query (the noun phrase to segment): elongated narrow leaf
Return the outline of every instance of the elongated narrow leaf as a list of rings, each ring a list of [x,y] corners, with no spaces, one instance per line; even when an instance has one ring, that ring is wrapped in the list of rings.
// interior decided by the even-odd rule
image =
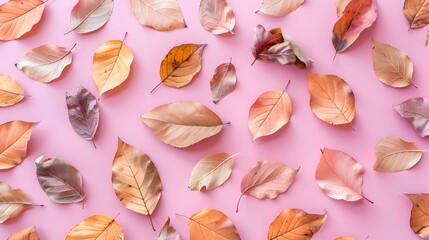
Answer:
[[[112,218],[108,216],[98,214],[87,218],[77,225],[70,231],[66,237],[66,240],[81,240],[83,239],[88,240],[100,240],[104,239],[113,240],[124,240],[124,235],[121,226]]]
[[[7,240],[39,240],[39,238],[35,227],[34,226],[30,226],[15,233],[8,237]]]
[[[404,0],[403,12],[409,23],[411,29],[420,28],[426,26],[429,22],[429,0]]]
[[[72,63],[72,55],[71,50],[52,44],[48,44],[33,49],[26,53],[25,57],[15,66],[25,73],[30,78],[40,82],[47,83],[59,78],[65,68]]]
[[[142,120],[154,133],[162,141],[172,146],[181,148],[190,146],[206,138],[216,135],[222,130],[223,126],[222,120],[212,111],[201,103],[195,102],[177,102],[160,106],[147,113],[141,115]]]
[[[154,239],[157,240],[181,240],[180,236],[179,235],[175,229],[171,226],[170,222],[170,218],[168,218],[164,226],[161,230],[159,236]]]
[[[21,37],[32,29],[34,25],[38,23],[42,17],[45,5],[45,0],[10,0],[0,5],[0,40],[13,40],[17,39]]]
[[[88,33],[96,30],[100,28],[107,23],[113,11],[114,4],[114,0],[79,0],[72,10],[70,18],[72,31],[73,30],[79,33]]]
[[[230,61],[229,63],[225,63],[218,66],[215,70],[215,72],[210,82],[212,97],[213,101],[215,104],[232,92],[235,88],[237,81],[236,70],[234,65]]]
[[[6,75],[0,74],[0,107],[7,107],[12,106],[18,103],[24,99],[24,91],[17,83],[12,77]]]
[[[255,11],[258,13],[260,12],[266,14],[274,16],[285,16],[294,11],[301,6],[304,2],[304,0],[263,0],[262,5],[259,10]]]
[[[13,189],[7,184],[3,182],[0,182],[0,223],[4,223],[6,220],[17,217],[22,213],[33,206],[27,195],[21,190],[19,189]]]
[[[190,240],[204,240],[202,239],[221,240],[227,239],[230,240],[239,240],[241,239],[236,228],[230,219],[223,213],[217,210],[211,209],[202,209],[192,215],[188,222],[188,224],[190,235]]]
[[[417,98],[412,98],[402,103],[395,107],[396,111],[404,118],[408,120],[415,129],[418,134],[422,137],[425,137],[429,135],[429,99],[424,99],[419,97]]]
[[[343,12],[346,7],[351,0],[336,0],[336,5],[337,15],[340,19],[343,14]]]
[[[225,0],[201,0],[199,10],[199,14],[200,22],[205,29],[210,32],[214,34],[218,34],[229,33],[233,34],[233,30],[235,25],[235,17],[234,13],[230,7]]]

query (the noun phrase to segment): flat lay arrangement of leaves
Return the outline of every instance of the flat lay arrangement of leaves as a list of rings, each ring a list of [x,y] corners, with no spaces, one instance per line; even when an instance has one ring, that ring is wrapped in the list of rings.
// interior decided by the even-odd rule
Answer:
[[[45,42],[35,46],[23,45],[14,66],[17,72],[0,72],[0,111],[15,108],[40,99],[36,89],[45,88],[53,92],[51,101],[62,106],[62,121],[69,129],[57,129],[53,123],[49,130],[61,136],[61,131],[73,131],[77,140],[91,148],[73,150],[77,158],[88,151],[110,153],[110,158],[101,160],[97,168],[105,173],[96,182],[109,185],[110,192],[103,191],[103,198],[113,199],[124,206],[115,210],[117,215],[110,216],[104,211],[86,211],[85,202],[97,193],[92,186],[85,163],[94,159],[76,160],[59,154],[44,157],[44,149],[37,149],[32,136],[37,135],[39,142],[44,132],[37,127],[45,122],[30,121],[30,108],[23,116],[1,114],[6,121],[0,122],[0,224],[13,224],[23,214],[31,215],[32,207],[50,211],[46,205],[55,204],[56,210],[79,204],[86,215],[62,234],[66,240],[91,239],[122,240],[127,238],[127,220],[120,214],[127,212],[137,215],[156,233],[155,240],[202,240],[241,239],[247,223],[236,221],[236,216],[251,213],[248,203],[264,206],[282,204],[284,210],[272,214],[272,220],[263,226],[267,240],[283,239],[300,240],[316,238],[319,231],[328,231],[338,240],[373,239],[363,228],[361,238],[345,236],[343,230],[324,223],[337,216],[313,199],[309,199],[317,210],[280,203],[278,198],[292,195],[291,188],[303,188],[303,171],[312,171],[313,178],[305,180],[320,188],[320,198],[326,198],[341,206],[374,208],[378,205],[365,180],[372,173],[382,178],[413,171],[425,159],[429,148],[416,140],[396,133],[379,137],[372,149],[358,149],[373,153],[371,165],[359,155],[319,141],[319,152],[318,158],[302,160],[301,165],[289,164],[283,156],[250,160],[250,155],[238,148],[235,153],[213,147],[224,133],[243,128],[248,134],[238,135],[230,142],[248,140],[257,148],[295,129],[308,128],[293,118],[306,110],[324,130],[355,133],[361,130],[357,122],[363,120],[362,108],[376,107],[361,105],[365,93],[349,75],[334,70],[323,70],[316,65],[321,61],[333,61],[333,66],[344,57],[353,57],[354,45],[363,45],[362,35],[369,34],[380,17],[377,0],[330,0],[331,14],[336,20],[332,24],[332,35],[322,46],[332,50],[332,56],[314,60],[306,45],[301,45],[298,37],[288,35],[288,29],[281,21],[305,8],[307,0],[260,0],[260,7],[253,10],[261,23],[243,29],[238,13],[243,9],[232,9],[230,0],[201,0],[192,13],[184,10],[182,0],[129,0],[129,13],[150,39],[152,34],[172,38],[175,32],[201,28],[214,42],[204,42],[195,34],[170,46],[170,41],[158,42],[165,51],[156,53],[155,68],[146,67],[141,60],[150,49],[145,39],[138,39],[141,48],[134,48],[133,30],[128,29],[124,21],[115,36],[104,37],[103,32],[116,10],[119,0],[77,0],[66,16],[69,24],[62,29],[63,39],[72,38],[75,44]],[[429,136],[429,98],[417,91],[428,86],[415,74],[422,71],[407,53],[385,39],[373,39],[369,43],[371,50],[364,63],[370,67],[373,78],[389,94],[400,96],[403,90],[416,91],[413,97],[395,102],[383,98],[403,125],[394,127],[411,132],[418,139]],[[60,0],[3,0],[0,5],[0,49],[4,43],[15,43],[27,38],[35,38],[49,11],[53,11]],[[145,81],[145,88],[138,90],[150,97],[143,102],[129,102],[141,109],[133,115],[147,135],[134,128],[132,133],[139,136],[140,142],[128,142],[120,129],[110,125],[108,110],[112,99],[127,97],[122,94],[129,81]],[[419,192],[398,192],[396,197],[409,202],[409,226],[402,225],[419,238],[429,239],[429,193]],[[282,80],[284,88],[261,91],[255,97],[238,91],[245,84],[264,85],[271,81],[269,72],[250,81],[241,77],[243,67],[236,59],[247,56],[248,69],[276,67],[285,73]],[[174,198],[169,191],[183,188],[202,198],[217,196],[231,208],[205,207],[184,213],[182,208],[166,205],[165,198]],[[409,26],[403,33],[429,25],[429,0],[400,0],[404,2],[402,13]],[[34,190],[46,195],[45,199],[36,199],[12,182],[2,181],[2,172],[17,172],[24,161],[32,162],[32,172],[25,173],[22,177],[41,186]],[[248,42],[240,43],[249,50],[238,57],[220,48],[215,51],[224,59],[210,70],[204,63],[213,57],[207,49],[241,35],[248,34]],[[63,91],[58,86],[76,63],[76,56],[88,51],[92,57],[86,60],[92,71],[81,73],[82,77],[72,91]],[[20,231],[10,232],[8,240],[39,239],[39,235],[56,230],[39,227],[37,215],[33,225],[20,226]],[[202,100],[186,93],[186,98],[174,100],[162,99],[160,91],[173,95],[200,81],[205,81],[205,93],[211,101]],[[205,154],[180,169],[166,168],[165,162],[185,160],[176,158],[174,153],[190,153],[202,148]],[[115,150],[98,143],[104,130],[111,127],[116,132]],[[231,99],[247,100],[240,106],[248,115],[237,114],[228,116],[224,110],[230,108]],[[87,36],[100,36],[102,40],[96,49],[86,48]],[[232,185],[230,178],[242,183],[235,187],[235,196],[223,195],[222,188]],[[136,68],[155,73],[156,79],[142,79],[134,74]],[[159,159],[153,145],[171,154],[171,159]],[[298,81],[305,86],[307,96],[300,96],[295,92]],[[303,79],[288,79],[287,71],[299,71]],[[178,172],[187,174],[187,183],[175,180]],[[177,231],[175,227],[181,222],[188,225],[188,232]],[[265,17],[278,21],[278,27],[264,23]],[[199,25],[188,25],[186,21],[193,14]],[[284,145],[304,144],[288,138]],[[305,108],[295,106],[309,96]],[[234,124],[238,118],[247,122],[247,126]],[[161,212],[159,208],[169,208],[174,215]],[[58,139],[59,143],[68,145],[68,139]],[[421,48],[425,47],[423,41],[415,41]],[[122,120],[121,126],[135,124]],[[311,170],[306,161],[311,161],[315,167]],[[429,41],[429,28],[426,34],[426,46]],[[203,73],[212,77],[202,80]],[[248,168],[243,168],[242,162],[247,162]],[[171,185],[170,177],[176,185]]]

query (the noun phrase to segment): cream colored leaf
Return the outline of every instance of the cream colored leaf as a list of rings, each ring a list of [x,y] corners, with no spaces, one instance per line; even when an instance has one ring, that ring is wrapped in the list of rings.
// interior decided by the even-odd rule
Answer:
[[[181,240],[180,236],[179,235],[175,229],[171,226],[170,222],[170,218],[168,218],[164,226],[160,232],[159,236],[154,239],[157,240]]]
[[[429,239],[429,210],[428,212],[429,206],[429,195],[425,193],[418,194],[405,194],[409,199],[413,205],[411,212],[410,222],[410,226],[414,233],[418,236],[425,239]]]
[[[211,209],[202,209],[192,215],[189,219],[188,224],[190,235],[190,240],[239,240],[241,239],[236,228],[230,219],[223,213],[217,210]]]
[[[0,74],[0,107],[7,107],[12,106],[18,103],[24,99],[24,91],[17,83],[12,77],[6,75]]]
[[[18,189],[11,189],[11,187],[4,182],[0,182],[0,223],[3,223],[9,219],[17,217],[22,213],[33,206],[31,202],[27,196],[22,190]]]
[[[114,4],[114,0],[79,0],[72,10],[70,18],[71,26],[72,30],[70,31],[75,31],[79,33],[88,33],[96,30],[100,28],[108,22],[113,11]]]
[[[304,2],[304,0],[263,0],[262,5],[258,11],[255,12],[260,12],[266,14],[274,16],[285,16],[294,11],[301,6]]]
[[[403,8],[403,12],[408,21],[410,25],[410,28],[414,29],[415,28],[420,28],[426,26],[429,22],[429,0],[405,0]]]
[[[6,239],[9,240],[39,240],[39,238],[35,227],[34,226],[30,226],[13,234]]]
[[[199,16],[200,22],[205,29],[210,32],[214,34],[219,34],[228,33],[234,34],[233,30],[235,26],[235,17],[234,13],[230,7],[225,0],[201,0],[199,10]]]
[[[89,240],[124,240],[124,235],[121,226],[112,218],[108,216],[98,214],[87,218],[77,225],[70,231],[66,237],[66,240],[84,240],[82,239]]]

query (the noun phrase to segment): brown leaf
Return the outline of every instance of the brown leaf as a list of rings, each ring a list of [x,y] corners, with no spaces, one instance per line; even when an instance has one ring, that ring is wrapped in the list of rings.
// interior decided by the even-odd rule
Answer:
[[[71,230],[66,237],[66,240],[80,240],[84,239],[93,240],[103,239],[114,240],[124,240],[124,235],[121,226],[112,218],[108,216],[97,214],[99,215],[94,215],[85,219]]]
[[[410,58],[402,51],[390,45],[375,41],[373,41],[373,49],[372,53],[373,57],[373,65],[374,71],[380,81],[387,85],[392,87],[399,88],[405,87],[410,85],[412,81],[413,69],[413,64]]]
[[[286,191],[290,187],[294,180],[299,170],[294,169],[285,164],[277,162],[271,161],[260,161],[247,172],[243,178],[241,184],[241,195],[238,201],[236,211],[237,213],[241,199],[244,195],[248,195],[260,199],[268,198],[273,199],[277,197],[280,194]]]
[[[270,59],[267,56],[268,50],[272,47],[283,42],[283,38],[281,29],[279,28],[271,29],[268,33],[266,30],[262,25],[257,25],[254,29],[254,34],[252,44],[252,53],[255,58],[255,59],[252,64],[253,65],[256,60],[266,61]]]
[[[177,0],[131,0],[131,7],[134,14],[138,21],[143,25],[149,27],[158,31],[169,31],[173,30],[187,27],[183,15],[182,10]]]
[[[345,9],[348,4],[351,0],[336,0],[336,7],[337,15],[340,19],[342,17],[344,9]]]
[[[66,103],[68,111],[69,120],[73,129],[78,135],[84,139],[89,141],[93,141],[95,147],[93,139],[97,130],[99,121],[99,110],[96,98],[85,88],[79,85],[76,95],[71,95],[69,96],[66,92]]]
[[[114,0],[79,0],[79,2],[73,7],[70,18],[72,31],[75,31],[79,33],[88,33],[96,30],[100,28],[107,23],[113,11],[114,4]]]
[[[51,158],[43,160],[42,161],[43,157],[39,157],[35,162],[37,169],[36,174],[40,185],[49,198],[53,201],[57,203],[65,204],[72,203],[76,203],[82,201],[85,197],[82,187],[82,177],[79,171],[73,166],[64,160],[60,158]]]
[[[330,124],[336,125],[343,124],[350,124],[353,120],[355,116],[355,97],[353,92],[344,80],[335,75],[315,74],[308,74],[308,85],[311,99],[310,104],[312,110],[318,118]]]
[[[284,239],[309,240],[313,237],[314,234],[318,232],[324,223],[327,217],[327,213],[322,215],[312,214],[307,213],[300,209],[289,209],[281,212],[274,221],[270,224],[268,232],[268,240]]]
[[[234,29],[235,23],[235,17],[234,13],[230,7],[225,0],[201,0],[199,10],[199,16],[200,22],[205,29],[210,32],[214,34],[218,34],[229,33],[234,34],[232,30]]]
[[[301,6],[304,2],[304,0],[263,0],[262,5],[259,10],[256,11],[256,14],[260,12],[266,14],[274,16],[285,16],[294,11]]]
[[[217,153],[215,154],[210,154],[206,156],[197,163],[194,167],[192,171],[188,186],[192,190],[197,191],[208,190],[212,190],[220,186],[227,181],[231,174],[233,169],[234,163],[233,158],[239,154],[231,156],[227,153]]]
[[[8,237],[7,240],[39,240],[39,238],[35,227],[34,226],[30,226],[15,233]]]
[[[220,118],[211,110],[202,104],[197,102],[178,102],[162,105],[154,109],[147,113],[141,115],[141,119],[154,133],[163,142],[178,148],[188,147],[204,139],[218,134],[222,129],[224,124]]]
[[[429,28],[426,33],[425,47],[426,46],[427,46],[429,42]]]
[[[134,59],[133,54],[129,47],[122,40],[111,40],[106,42],[97,49],[94,55],[93,60],[93,78],[100,96],[106,92],[111,90],[115,88],[124,82],[128,78],[133,60]],[[126,33],[124,39],[127,35]]]
[[[159,236],[154,239],[157,240],[179,240],[181,239],[179,235],[175,229],[171,226],[170,222],[170,218],[168,218],[164,226],[161,230]]]
[[[9,219],[17,217],[22,213],[33,206],[30,200],[22,190],[18,189],[13,189],[7,184],[3,182],[0,182],[0,223],[3,223]]]
[[[59,78],[65,68],[72,63],[72,56],[71,51],[76,45],[76,44],[69,50],[63,47],[58,46],[53,44],[48,44],[33,49],[26,53],[25,57],[15,66],[25,73],[30,78],[40,82],[47,83],[51,82],[55,79]]]
[[[232,92],[235,88],[237,81],[236,70],[234,65],[230,61],[229,63],[225,63],[218,66],[215,70],[215,72],[210,82],[212,97],[213,101],[215,104]]]
[[[426,26],[429,22],[429,1],[427,0],[405,0],[403,8],[403,12],[409,23],[411,29],[420,28]]]
[[[396,111],[403,117],[409,121],[413,126],[418,134],[422,137],[425,137],[429,135],[429,99],[424,99],[419,97],[417,98],[412,98],[402,103],[395,107]]]
[[[296,60],[294,64],[299,68],[304,69],[309,67],[312,65],[313,61],[305,55],[301,48],[298,45],[292,38],[292,37],[283,33],[284,34],[282,34],[285,41],[290,42],[291,45],[295,56],[296,58]]]
[[[149,216],[152,227],[155,231],[151,217],[161,197],[161,190],[162,188],[160,176],[154,164],[146,154],[130,145],[126,144],[120,139],[118,139],[118,146],[116,154],[113,161],[112,172],[112,181],[113,187],[118,198],[126,208],[137,213]]]
[[[45,5],[45,0],[28,0],[24,1],[20,0],[10,0],[0,5],[0,40],[13,40],[17,39],[21,37],[26,33],[30,31],[34,25],[38,23],[42,17]]]
[[[6,75],[0,74],[0,107],[7,107],[12,106],[18,103],[24,99],[24,91],[16,82],[12,77]]]
[[[335,238],[335,240],[357,240],[355,238],[344,236],[340,237]]]
[[[36,127],[37,123],[33,123],[20,121],[12,121],[0,125],[0,170],[10,169],[20,164],[25,158],[27,154],[27,145],[32,133],[32,130]]]
[[[414,233],[420,237],[425,239],[429,239],[429,211],[428,213],[429,205],[429,195],[425,193],[418,194],[405,194],[409,199],[413,205],[411,212],[410,222],[410,226]]]
[[[190,235],[190,240],[203,240],[207,239],[214,240],[226,240],[224,239],[233,240],[239,240],[241,239],[236,228],[230,219],[223,213],[217,210],[211,209],[202,209],[192,215],[189,219],[188,224]]]

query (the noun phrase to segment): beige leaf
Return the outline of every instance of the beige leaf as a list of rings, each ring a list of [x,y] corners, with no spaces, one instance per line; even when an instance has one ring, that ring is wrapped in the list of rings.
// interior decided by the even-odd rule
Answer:
[[[410,226],[414,233],[420,237],[425,239],[429,239],[429,210],[428,212],[429,206],[429,195],[425,193],[421,193],[419,194],[405,194],[413,204],[411,212],[410,222]]]
[[[84,240],[82,239],[89,240],[124,240],[124,235],[121,226],[112,218],[108,216],[98,214],[87,218],[77,225],[70,231],[66,237],[66,240]]]
[[[241,239],[238,233],[236,228],[230,219],[223,213],[217,210],[211,209],[202,209],[192,215],[189,219],[188,224],[190,235],[190,240],[239,240]]]
[[[215,70],[215,72],[210,82],[211,91],[212,95],[213,102],[216,104],[217,103],[226,96],[232,92],[235,88],[237,81],[236,71],[235,66],[231,63],[232,59],[229,63],[225,63],[218,66]]]
[[[0,74],[0,107],[7,107],[12,106],[18,103],[24,99],[24,91],[16,82],[12,77],[6,75]]]
[[[292,12],[301,6],[304,2],[304,0],[263,0],[262,5],[260,9],[255,12],[259,12],[270,15],[275,16],[285,16]]]
[[[205,29],[210,32],[214,34],[219,34],[228,33],[234,34],[232,30],[234,29],[235,23],[235,17],[234,13],[230,7],[225,0],[201,0],[199,10],[199,14],[200,22]]]
[[[6,239],[9,240],[39,240],[39,238],[35,227],[34,226],[30,226],[13,234]]]
[[[340,19],[342,17],[344,9],[345,9],[348,4],[351,0],[336,0],[336,7],[337,15]]]
[[[114,4],[114,0],[79,0],[79,2],[73,7],[70,18],[72,31],[75,31],[79,33],[88,33],[96,30],[100,28],[107,23],[113,11]]]
[[[429,0],[405,0],[403,8],[403,12],[408,21],[410,25],[410,28],[414,29],[415,28],[420,28],[426,26],[429,22]]]
[[[171,226],[170,222],[170,218],[168,218],[164,226],[160,232],[159,236],[154,240],[179,240],[181,239],[179,235],[175,229]]]
[[[22,213],[33,206],[31,202],[27,196],[22,190],[18,189],[11,189],[11,187],[4,182],[0,182],[0,223],[3,223],[9,219],[17,217]]]

